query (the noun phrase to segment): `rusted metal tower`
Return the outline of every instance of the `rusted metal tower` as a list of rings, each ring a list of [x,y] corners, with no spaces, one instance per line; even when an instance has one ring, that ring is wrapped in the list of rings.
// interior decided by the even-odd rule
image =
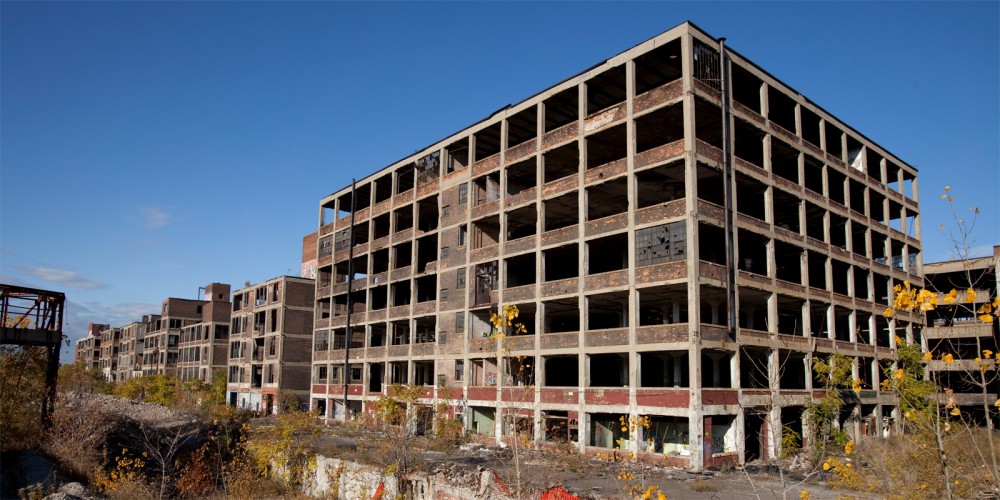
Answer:
[[[60,350],[63,338],[62,328],[65,297],[64,293],[3,284],[0,284],[0,344],[7,344],[44,347],[47,352],[47,364],[45,376],[46,393],[42,403],[41,416],[43,425],[48,426],[55,399]]]

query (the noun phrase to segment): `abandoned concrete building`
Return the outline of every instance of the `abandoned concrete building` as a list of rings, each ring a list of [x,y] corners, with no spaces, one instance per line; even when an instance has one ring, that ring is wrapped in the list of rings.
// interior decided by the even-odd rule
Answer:
[[[1000,322],[985,323],[978,318],[982,313],[980,309],[1000,293],[1000,246],[993,246],[993,256],[924,264],[923,268],[927,288],[939,293],[938,305],[934,310],[928,311],[922,342],[922,350],[932,352],[935,358],[927,364],[927,371],[942,387],[951,389],[953,393],[942,396],[942,400],[952,399],[965,416],[985,425],[984,396],[989,407],[999,398],[1000,384],[993,367],[980,379],[980,361],[987,358],[982,351],[1000,352]],[[952,290],[956,290],[954,301],[948,304],[943,297]],[[954,356],[954,363],[947,363],[939,358],[948,352]],[[994,419],[994,425],[1000,424]]]
[[[142,375],[141,366],[141,359],[146,328],[153,319],[151,315],[146,315],[139,321],[133,322],[121,327],[121,338],[118,350],[117,369],[113,381],[125,381]]]
[[[311,349],[315,284],[312,279],[282,276],[238,290],[233,294],[231,328],[228,357],[227,401],[231,405],[268,414],[279,413],[279,392],[294,395],[303,404],[307,402],[310,386]]]
[[[86,368],[96,370],[100,368],[102,331],[111,327],[106,324],[100,324],[90,323],[87,328],[87,332],[86,336],[76,341],[74,348],[74,362],[83,362]]]
[[[922,283],[916,170],[695,26],[687,22],[491,116],[320,200],[311,406],[332,419],[362,408],[396,382],[424,385],[427,404],[448,395],[455,413],[471,431],[500,438],[514,425],[538,442],[571,442],[584,451],[617,447],[621,416],[648,416],[650,425],[630,447],[664,457],[665,462],[695,469],[778,454],[783,425],[803,433],[803,406],[815,395],[811,359],[837,352],[851,357],[864,390],[841,419],[853,435],[876,429],[861,422],[892,422],[892,395],[878,391],[884,368],[894,363],[895,337],[918,339],[923,319],[918,313],[882,317],[894,283]],[[516,304],[527,333],[500,341],[492,338],[491,314],[504,304]]]
[[[119,349],[120,349],[122,330],[117,327],[109,327],[101,332],[101,338],[99,368],[104,377],[108,380],[115,381],[118,374]]]
[[[163,301],[161,314],[148,324],[143,340],[141,368],[143,375],[159,374],[178,377],[183,380],[196,379],[211,383],[216,371],[224,372],[226,368],[230,317],[230,284],[211,283],[204,288],[204,300],[168,298]]]

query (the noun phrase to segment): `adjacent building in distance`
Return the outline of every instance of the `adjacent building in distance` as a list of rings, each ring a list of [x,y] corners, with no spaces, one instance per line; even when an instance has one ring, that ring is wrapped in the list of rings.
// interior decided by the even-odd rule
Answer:
[[[894,361],[895,338],[918,339],[923,319],[918,313],[882,317],[894,283],[922,285],[917,170],[694,25],[686,22],[457,132],[320,200],[311,405],[329,418],[342,417],[345,382],[349,410],[359,411],[397,382],[424,385],[427,404],[446,398],[468,429],[500,439],[504,420],[542,443],[571,443],[583,450],[610,449],[621,436],[620,416],[649,416],[640,450],[692,469],[778,455],[783,426],[802,432],[802,411],[814,393],[811,361],[836,352],[849,356],[863,385],[859,403],[844,420],[850,433],[879,432],[892,427],[893,396],[879,391],[879,380]],[[491,338],[490,316],[503,304],[515,304],[527,332],[501,343]],[[513,373],[504,373],[505,357],[515,357]]]
[[[290,403],[287,399],[293,397],[304,406],[308,402],[315,284],[311,279],[287,276],[282,276],[238,290],[233,294],[232,311],[232,334],[228,344],[228,368],[227,401],[232,405],[268,414],[277,413],[282,405]]]

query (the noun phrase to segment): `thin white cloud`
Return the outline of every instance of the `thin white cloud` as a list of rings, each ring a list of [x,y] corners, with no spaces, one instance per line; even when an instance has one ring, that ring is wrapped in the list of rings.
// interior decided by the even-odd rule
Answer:
[[[67,299],[65,307],[63,331],[69,341],[69,345],[64,347],[61,358],[61,362],[72,362],[72,347],[75,341],[86,336],[87,327],[88,323],[107,324],[113,327],[120,327],[141,319],[142,315],[160,313],[161,306],[156,304],[128,303],[109,304],[98,302],[79,303]]]
[[[100,289],[108,286],[103,283],[85,278],[74,271],[49,267],[40,266],[38,267],[25,267],[21,269],[31,275],[39,279],[50,282],[59,284],[68,288],[91,289]]]
[[[171,217],[170,214],[165,211],[155,207],[140,207],[139,209],[142,225],[147,228],[157,228],[165,226],[169,223]]]

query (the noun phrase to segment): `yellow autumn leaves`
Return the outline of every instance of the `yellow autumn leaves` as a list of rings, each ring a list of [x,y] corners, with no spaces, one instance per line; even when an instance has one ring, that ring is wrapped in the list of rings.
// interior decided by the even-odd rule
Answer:
[[[519,310],[516,305],[506,304],[502,308],[499,314],[492,314],[490,320],[495,330],[493,338],[502,338],[508,335],[521,335],[527,332],[525,325],[522,323],[515,323],[514,321],[519,315]]]

